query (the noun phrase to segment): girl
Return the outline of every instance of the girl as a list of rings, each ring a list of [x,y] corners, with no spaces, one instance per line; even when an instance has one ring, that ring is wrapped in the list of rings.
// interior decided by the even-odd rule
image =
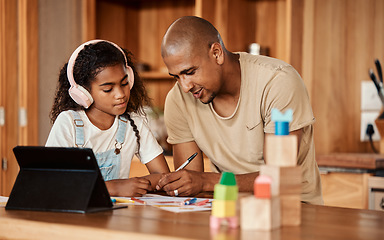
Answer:
[[[92,40],[81,45],[76,49],[68,61],[60,71],[59,80],[54,103],[50,114],[51,120],[54,123],[45,146],[68,147],[77,147],[92,148],[95,154],[101,172],[111,196],[140,196],[154,189],[162,173],[169,173],[169,168],[162,153],[162,149],[155,139],[148,126],[143,109],[143,104],[148,104],[149,100],[142,82],[134,68],[129,54],[113,43],[105,40]],[[128,178],[132,159],[135,154],[148,169],[151,175],[138,178]]]

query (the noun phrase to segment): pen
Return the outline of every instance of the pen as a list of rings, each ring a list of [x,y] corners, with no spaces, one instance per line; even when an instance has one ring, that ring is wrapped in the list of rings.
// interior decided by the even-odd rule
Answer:
[[[198,153],[196,151],[194,154],[189,157],[186,161],[187,162],[185,162],[177,169],[176,169],[175,173],[176,172],[184,168],[196,157]]]
[[[209,202],[209,199],[207,199],[202,201],[201,201],[195,204],[198,206],[200,206],[204,205]]]
[[[197,200],[197,198],[192,198],[194,199],[186,200],[184,203],[184,205],[190,205],[196,202]]]
[[[129,199],[115,198],[111,198],[111,201],[114,203],[134,203],[134,201]]]
[[[146,204],[146,202],[142,200],[138,199],[134,197],[131,197],[131,201],[132,199],[135,203],[136,202],[143,204]]]
[[[185,203],[191,200],[193,198],[189,198],[187,199],[180,203],[182,204],[179,205],[187,205]]]

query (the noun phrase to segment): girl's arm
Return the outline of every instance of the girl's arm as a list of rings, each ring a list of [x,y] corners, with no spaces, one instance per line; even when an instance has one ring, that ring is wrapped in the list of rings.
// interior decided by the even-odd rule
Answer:
[[[150,181],[147,179],[140,177],[132,177],[134,178],[124,179],[118,179],[107,181],[105,183],[109,192],[110,196],[132,197],[142,196],[143,195],[152,190]]]
[[[150,174],[146,176],[140,177],[135,177],[127,179],[118,179],[107,181],[105,182],[110,195],[113,196],[121,196],[128,197],[137,196],[141,196],[145,194],[149,191],[154,191],[157,184],[159,180],[165,173],[169,173],[170,171],[163,154],[161,154],[145,165],[150,173]]]
[[[153,190],[155,190],[155,188],[158,182],[163,175],[170,172],[168,165],[163,154],[160,154],[151,161],[146,164],[145,164],[150,174],[151,175],[149,175],[142,177],[150,181],[152,189]]]
[[[53,125],[51,129],[45,146],[50,147],[75,147],[75,131],[73,125],[73,120],[69,112],[65,110],[65,112],[60,113]]]

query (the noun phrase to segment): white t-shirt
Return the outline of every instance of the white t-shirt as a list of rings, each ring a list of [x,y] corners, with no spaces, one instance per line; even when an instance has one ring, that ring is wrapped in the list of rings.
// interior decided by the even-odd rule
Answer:
[[[121,179],[129,177],[131,162],[135,154],[140,160],[144,164],[148,163],[163,152],[163,150],[153,135],[145,118],[136,114],[132,113],[130,115],[134,121],[140,134],[140,148],[139,155],[137,152],[138,148],[137,139],[129,120],[127,124],[125,139],[121,149],[121,161],[119,178]],[[112,126],[106,130],[101,130],[92,124],[83,110],[77,112],[79,113],[84,125],[83,129],[84,133],[84,145],[78,147],[91,148],[95,154],[108,151],[108,150],[115,149],[115,141],[118,128],[118,117],[116,117]],[[46,143],[46,146],[57,147],[77,147],[75,143],[75,128],[73,116],[69,111],[64,111],[59,114],[51,130]]]

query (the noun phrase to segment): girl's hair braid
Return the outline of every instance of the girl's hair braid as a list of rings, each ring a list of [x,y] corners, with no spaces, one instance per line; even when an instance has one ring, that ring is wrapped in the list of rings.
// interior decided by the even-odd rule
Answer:
[[[126,115],[129,121],[131,126],[132,126],[133,130],[135,133],[136,138],[137,138],[138,149],[138,153],[139,155],[140,145],[140,135],[136,125],[134,122],[134,121],[128,113],[127,115]]]

